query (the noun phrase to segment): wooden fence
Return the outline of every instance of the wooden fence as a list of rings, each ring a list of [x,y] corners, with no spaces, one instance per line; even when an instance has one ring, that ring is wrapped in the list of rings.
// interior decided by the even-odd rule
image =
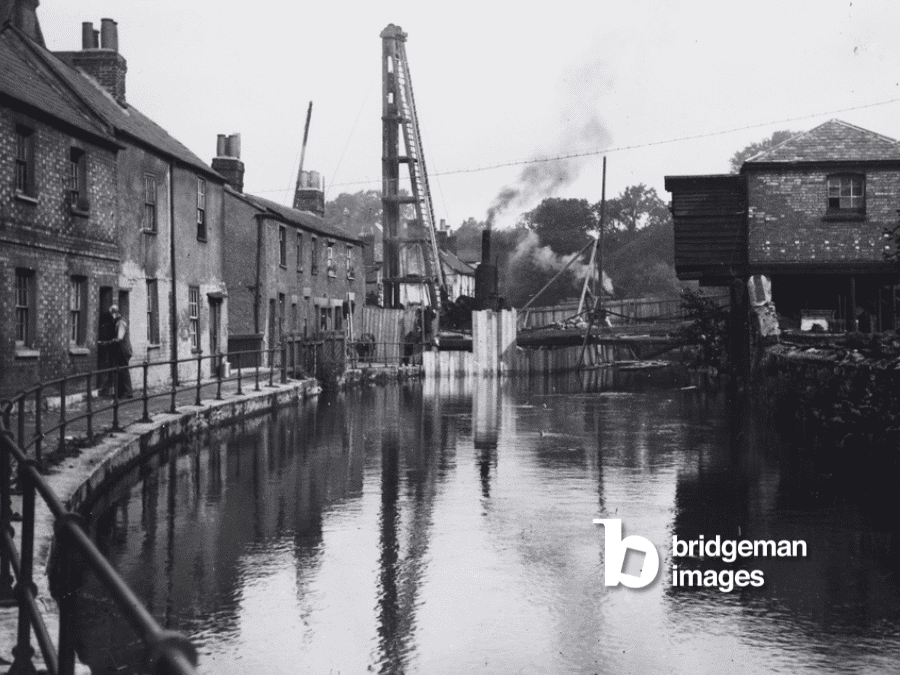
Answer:
[[[362,317],[362,326],[357,336],[357,340],[368,334],[374,338],[376,352],[370,356],[372,361],[389,363],[400,363],[404,353],[403,347],[408,333],[414,329],[420,313],[419,309],[388,309],[370,306],[364,306]]]
[[[610,320],[613,325],[621,325],[659,320],[677,320],[687,317],[680,298],[635,298],[604,301],[603,308],[608,311]],[[530,308],[519,315],[519,328],[536,328],[561,323],[573,317],[578,312],[578,303],[568,303],[549,307]],[[722,304],[728,303],[729,294],[717,293],[708,297]]]
[[[526,349],[516,346],[517,312],[513,309],[496,312],[488,310],[473,313],[473,334],[472,351],[455,351],[447,352],[428,350],[422,355],[426,377],[493,376],[507,374],[545,374],[578,370],[616,361],[633,359],[634,355],[627,346],[617,345],[591,344],[586,347],[582,360],[582,346],[555,348]]]

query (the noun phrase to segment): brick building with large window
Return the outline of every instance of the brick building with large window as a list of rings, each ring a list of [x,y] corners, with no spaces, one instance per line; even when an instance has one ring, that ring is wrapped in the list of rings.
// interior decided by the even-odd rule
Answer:
[[[895,227],[900,207],[900,142],[839,120],[831,120],[746,160],[738,175],[667,176],[666,187],[672,193],[676,271],[681,279],[697,279],[705,285],[727,284],[731,279],[760,274],[770,278],[772,297],[784,328],[810,327],[814,321],[833,330],[888,330],[897,326],[898,308],[897,286],[900,276],[897,263],[884,257],[894,249],[884,230]]]

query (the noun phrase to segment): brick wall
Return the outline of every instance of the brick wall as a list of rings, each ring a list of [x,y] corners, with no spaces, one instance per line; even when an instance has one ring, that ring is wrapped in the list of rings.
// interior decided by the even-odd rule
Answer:
[[[316,306],[331,306],[333,311],[342,311],[334,307],[347,299],[349,293],[355,293],[354,325],[358,336],[364,297],[364,266],[360,244],[352,244],[355,278],[348,280],[346,266],[346,242],[271,218],[265,218],[263,226],[263,250],[260,277],[259,332],[263,334],[263,346],[268,349],[270,320],[278,326],[277,317],[269,316],[273,302],[277,313],[279,294],[284,294],[284,332],[315,332],[319,324],[315,311]],[[257,222],[254,216],[258,210],[232,194],[226,194],[226,225],[229,245],[225,251],[225,264],[229,298],[229,327],[233,334],[255,333],[254,316],[256,272]],[[333,242],[335,267],[334,277],[328,274],[326,262],[326,246]],[[286,264],[282,267],[280,259],[279,230],[282,226],[286,230]],[[296,242],[298,230],[302,236],[302,260],[298,270]],[[316,275],[311,272],[311,258],[314,253],[318,262]],[[296,326],[294,322],[294,305],[296,305]]]
[[[5,107],[0,109],[0,318],[0,397],[32,386],[38,381],[95,368],[100,286],[115,287],[119,265],[116,241],[115,187],[117,170],[114,151],[77,138]],[[35,291],[32,349],[26,350],[16,347],[15,298],[17,269],[31,270]],[[24,124],[34,131],[35,197],[32,201],[15,195],[16,124]],[[69,281],[71,276],[83,276],[87,281],[85,314],[86,338],[83,349],[72,349],[69,343]],[[82,149],[87,154],[87,211],[75,213],[70,209],[67,191],[71,147]]]
[[[257,223],[255,217],[257,209],[236,197],[226,192],[225,199],[225,218],[226,236],[229,243],[224,252],[226,279],[229,296],[229,327],[232,334],[251,334],[255,332],[254,319],[254,287],[256,280]]]
[[[820,168],[756,171],[748,173],[748,194],[749,262],[804,262],[817,263],[863,261],[881,262],[888,243],[883,233],[886,227],[895,225],[900,204],[900,170],[860,168],[848,171],[843,168],[840,173],[858,173],[866,176],[866,210],[864,220],[831,220],[827,218],[827,176],[835,172]]]

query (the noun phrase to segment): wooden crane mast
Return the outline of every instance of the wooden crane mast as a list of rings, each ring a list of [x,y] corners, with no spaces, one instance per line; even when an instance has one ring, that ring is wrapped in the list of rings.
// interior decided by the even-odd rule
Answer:
[[[446,292],[436,238],[434,213],[405,47],[407,34],[398,26],[390,24],[381,32],[382,44],[382,118],[383,124],[382,187],[384,242],[384,293],[386,307],[399,307],[403,302],[403,285],[426,286],[430,305],[438,312],[446,296]],[[414,204],[417,226],[410,236],[403,236],[401,217],[403,204]],[[403,265],[404,258],[408,261],[417,251],[421,252],[423,276],[413,276]],[[401,164],[405,164],[408,170],[411,195],[401,195]],[[401,131],[405,155],[400,154]]]

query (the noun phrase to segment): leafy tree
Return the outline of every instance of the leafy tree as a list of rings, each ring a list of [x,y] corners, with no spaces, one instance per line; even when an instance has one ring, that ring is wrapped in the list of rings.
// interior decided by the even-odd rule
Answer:
[[[674,270],[674,227],[670,211],[653,188],[647,188],[643,183],[623,189],[619,196],[607,200],[604,233],[604,269],[615,285],[617,294],[622,297],[638,297],[652,295],[671,295],[680,293],[680,285]],[[599,202],[592,207],[599,218],[601,207]]]
[[[557,255],[569,255],[581,249],[587,241],[588,232],[596,230],[597,221],[588,200],[571,198],[546,198],[536,208],[522,215],[522,222],[537,235],[542,245],[550,247]]]
[[[638,230],[652,224],[656,224],[671,220],[671,216],[666,205],[659,197],[654,188],[648,188],[642,183],[637,185],[626,187],[619,196],[607,200],[605,212],[605,232],[617,229],[633,234]],[[601,205],[599,202],[592,207],[599,221]]]
[[[380,225],[382,220],[382,200],[381,191],[372,189],[351,193],[343,193],[325,203],[325,221],[334,226],[343,227],[346,221],[350,234],[358,236],[364,226]]]
[[[359,236],[365,226],[382,225],[382,190],[370,189],[352,193],[343,193],[325,203],[325,221],[333,226],[345,228],[351,235]],[[401,222],[415,217],[415,209],[412,205],[406,204],[401,207]],[[407,195],[407,191],[401,190],[401,195]]]
[[[745,160],[754,155],[771,148],[786,140],[797,133],[789,130],[780,130],[773,133],[771,137],[762,140],[751,144],[736,152],[730,160],[730,167],[731,173],[738,173],[740,170]]]

